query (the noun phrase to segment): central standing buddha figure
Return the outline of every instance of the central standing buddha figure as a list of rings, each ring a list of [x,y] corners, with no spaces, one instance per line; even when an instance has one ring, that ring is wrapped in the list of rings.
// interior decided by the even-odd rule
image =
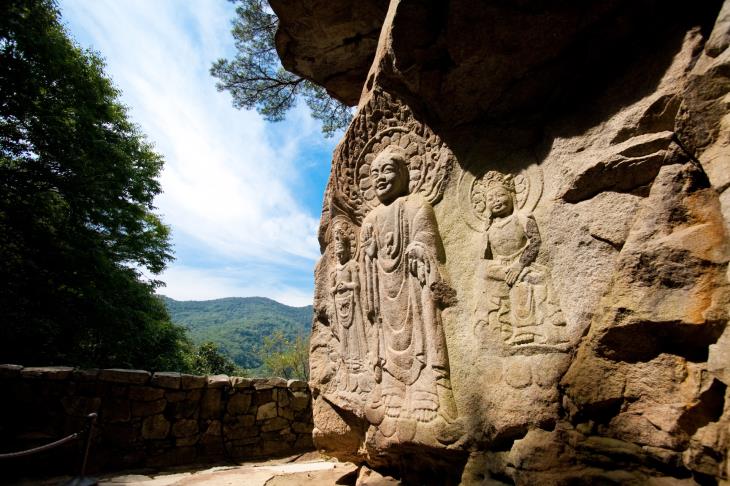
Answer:
[[[443,247],[432,207],[420,194],[409,194],[409,172],[405,153],[397,148],[386,148],[372,162],[370,170],[371,182],[380,203],[364,219],[362,227],[363,268],[365,284],[363,300],[367,317],[376,331],[372,360],[376,382],[380,384],[373,393],[369,418],[386,438],[396,434],[399,440],[411,440],[416,433],[418,424],[431,423],[440,416],[448,423],[455,418],[455,409],[449,376],[447,351],[440,310],[434,290],[440,288],[442,276],[438,265],[444,261]]]

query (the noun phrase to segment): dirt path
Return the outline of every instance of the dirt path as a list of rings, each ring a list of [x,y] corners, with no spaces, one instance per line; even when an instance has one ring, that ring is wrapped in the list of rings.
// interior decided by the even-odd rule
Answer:
[[[329,461],[324,459],[315,452],[302,456],[298,456],[258,463],[246,463],[236,466],[218,466],[205,469],[178,471],[166,471],[144,474],[116,474],[99,477],[100,486],[138,485],[145,486],[190,486],[195,485],[216,486],[235,485],[258,486],[291,485],[303,483],[329,485],[334,484],[343,476],[355,473],[357,468],[354,464]]]
[[[324,458],[315,452],[305,454],[261,462],[209,467],[201,466],[194,468],[171,468],[159,471],[148,470],[120,472],[95,476],[101,486],[190,486],[194,485],[217,486],[237,485],[254,486],[291,486],[303,484],[327,485],[342,484],[355,484],[357,466],[351,463],[341,463]],[[60,484],[68,484],[70,477],[43,480],[23,481],[13,483],[17,486],[56,486]]]

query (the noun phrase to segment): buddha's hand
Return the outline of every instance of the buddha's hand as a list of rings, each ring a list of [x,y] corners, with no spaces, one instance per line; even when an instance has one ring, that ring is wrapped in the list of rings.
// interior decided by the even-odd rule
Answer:
[[[425,286],[431,271],[431,265],[429,260],[427,251],[422,245],[412,244],[407,248],[408,264],[409,270],[412,276],[416,277],[421,286]]]
[[[518,260],[512,264],[507,271],[505,281],[509,286],[513,286],[516,282],[518,278],[524,267]]]
[[[362,229],[362,235],[363,247],[367,256],[372,259],[375,258],[376,250],[375,239],[374,241],[373,233],[374,233],[372,224],[366,222]]]

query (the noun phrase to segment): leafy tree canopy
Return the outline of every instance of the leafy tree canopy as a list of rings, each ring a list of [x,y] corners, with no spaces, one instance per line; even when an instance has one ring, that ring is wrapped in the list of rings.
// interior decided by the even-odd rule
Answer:
[[[233,95],[233,103],[236,108],[255,109],[269,121],[282,121],[287,111],[295,105],[297,99],[302,98],[309,107],[314,118],[322,122],[322,132],[328,137],[333,135],[335,131],[346,127],[352,116],[351,109],[328,95],[324,88],[285,70],[282,66],[276,51],[274,38],[278,25],[278,18],[271,11],[266,0],[230,0],[238,4],[232,30],[237,52],[232,60],[220,59],[214,63],[210,70],[211,74],[219,80],[216,85],[219,91],[227,90]]]
[[[84,366],[119,366],[155,369],[184,369],[187,342],[183,328],[172,325],[163,303],[153,295],[158,282],[142,279],[142,271],[158,274],[172,258],[168,230],[154,213],[153,198],[161,191],[157,178],[164,162],[131,121],[119,100],[119,93],[104,73],[101,57],[73,45],[59,22],[59,14],[52,0],[5,0],[0,18],[0,313],[0,361],[27,364],[70,364]]]
[[[263,368],[268,375],[282,377],[288,379],[295,378],[304,380],[308,380],[309,374],[309,340],[302,335],[298,335],[291,339],[287,338],[282,331],[277,331],[272,334],[263,338],[263,343],[259,351],[260,358],[263,363]]]
[[[200,345],[193,356],[193,363],[192,372],[197,374],[204,375],[223,374],[240,376],[244,374],[242,370],[236,367],[234,363],[228,357],[224,355],[215,343],[209,341]]]

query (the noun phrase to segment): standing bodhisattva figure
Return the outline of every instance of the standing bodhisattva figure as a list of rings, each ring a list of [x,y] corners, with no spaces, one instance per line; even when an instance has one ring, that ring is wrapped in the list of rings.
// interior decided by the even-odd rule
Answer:
[[[367,347],[367,339],[363,321],[363,314],[359,303],[360,287],[358,264],[354,257],[353,252],[356,241],[353,226],[347,219],[336,217],[333,222],[333,235],[336,263],[331,279],[330,293],[334,307],[333,334],[339,342],[340,367],[337,386],[339,393],[345,397],[349,394],[356,394],[369,390],[366,379]]]
[[[369,418],[386,438],[396,434],[400,440],[410,440],[417,433],[417,423],[429,423],[441,417],[448,423],[454,418],[455,410],[449,375],[447,352],[440,311],[434,291],[442,281],[438,264],[443,262],[443,248],[432,206],[420,194],[409,194],[409,172],[405,154],[399,148],[386,148],[372,162],[370,170],[371,181],[380,204],[364,218],[362,229],[363,268],[365,284],[364,304],[368,318],[378,331],[373,355],[375,378],[379,384],[373,392]]]

